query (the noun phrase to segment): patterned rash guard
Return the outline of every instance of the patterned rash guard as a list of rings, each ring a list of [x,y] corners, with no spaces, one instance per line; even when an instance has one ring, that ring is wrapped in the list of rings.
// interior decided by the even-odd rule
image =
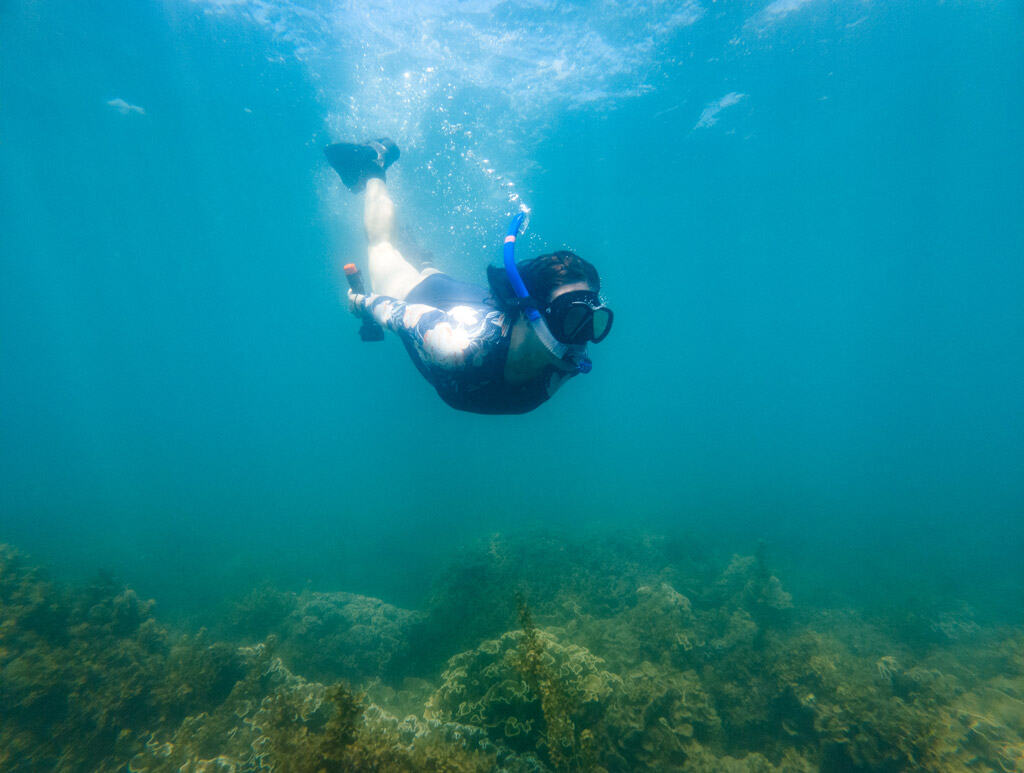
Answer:
[[[455,281],[446,275],[438,273],[429,276],[413,289],[404,301],[381,295],[354,295],[353,300],[357,313],[370,316],[383,327],[397,333],[418,369],[448,405],[459,410],[488,414],[520,414],[532,410],[547,400],[570,375],[551,365],[527,383],[511,385],[505,381],[504,372],[510,344],[512,321],[497,306],[484,288]]]

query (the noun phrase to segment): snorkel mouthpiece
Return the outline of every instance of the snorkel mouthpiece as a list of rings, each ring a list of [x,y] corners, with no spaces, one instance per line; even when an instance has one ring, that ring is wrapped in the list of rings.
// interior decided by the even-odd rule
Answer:
[[[524,304],[524,310],[531,327],[544,346],[558,359],[570,361],[578,373],[583,374],[591,372],[593,363],[586,357],[586,347],[561,343],[554,336],[534,303]],[[516,295],[520,300],[529,299],[529,293],[518,271],[515,261],[515,243],[526,216],[526,212],[518,212],[511,220],[503,247],[504,266],[509,280]]]

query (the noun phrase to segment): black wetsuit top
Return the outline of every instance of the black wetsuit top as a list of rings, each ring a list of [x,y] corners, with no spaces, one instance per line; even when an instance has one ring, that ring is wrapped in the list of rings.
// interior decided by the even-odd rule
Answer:
[[[565,379],[574,376],[549,365],[536,378],[521,384],[508,384],[504,377],[514,319],[500,309],[487,289],[455,280],[441,272],[429,275],[411,290],[403,301],[380,295],[356,296],[356,308],[372,316],[379,324],[397,333],[416,366],[447,404],[456,409],[485,414],[521,414],[532,410],[547,400]]]

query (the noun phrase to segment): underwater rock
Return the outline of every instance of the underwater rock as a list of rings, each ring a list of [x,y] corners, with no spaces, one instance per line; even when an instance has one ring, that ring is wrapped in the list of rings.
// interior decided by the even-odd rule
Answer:
[[[506,767],[498,764],[498,755],[482,731],[422,722],[414,717],[399,720],[341,684],[327,685],[307,681],[291,672],[263,645],[240,650],[249,666],[247,676],[236,684],[230,697],[214,711],[189,717],[169,736],[151,735],[144,750],[134,756],[128,769],[136,773],[176,773],[180,771],[239,771],[272,770],[284,773],[312,773],[316,771],[451,771],[455,773],[480,773],[503,770],[509,773],[525,773],[529,768],[506,754]]]
[[[420,614],[399,608],[375,598],[342,592],[328,593],[306,592],[300,596],[298,605],[285,622],[281,651],[315,675],[331,678],[343,678],[355,682],[367,677],[385,674],[394,660],[403,656],[407,647],[407,630],[421,618]]]
[[[388,684],[378,679],[368,681],[360,687],[372,702],[384,707],[400,716],[416,715],[421,714],[427,701],[436,688],[436,684],[430,680],[412,677],[406,677],[396,684]]]
[[[496,638],[513,626],[516,618],[515,594],[527,596],[537,617],[565,619],[575,615],[612,616],[634,605],[636,588],[646,585],[656,586],[665,563],[666,541],[642,533],[586,536],[577,531],[535,530],[511,534],[495,534],[462,550],[435,583],[423,622],[409,633],[413,643],[408,664],[409,674],[433,672],[441,668],[451,654],[475,647],[481,640]]]
[[[685,661],[691,651],[705,645],[704,634],[699,628],[689,598],[676,591],[667,581],[652,585],[642,585],[634,590],[632,596],[633,606],[610,618],[596,618],[574,609],[562,629],[566,637],[586,647],[605,660],[611,670],[623,673],[638,666],[641,661],[661,662],[667,659]]]
[[[743,609],[736,609],[726,616],[722,616],[723,625],[719,626],[718,634],[709,641],[709,646],[715,650],[732,650],[738,647],[748,648],[752,646],[759,635],[760,629],[749,613]]]
[[[619,763],[613,767],[632,769],[642,766],[658,769],[687,764],[700,743],[721,743],[721,721],[711,699],[694,671],[681,672],[645,661],[638,669],[624,677],[622,689],[615,695],[606,723]]]
[[[244,636],[254,640],[261,641],[270,635],[278,633],[284,620],[298,605],[297,594],[278,590],[270,585],[264,583],[253,589],[243,598],[235,603],[228,612],[226,621],[231,634]]]
[[[236,631],[273,631],[254,647],[213,640],[207,631],[182,636],[158,624],[151,603],[104,577],[78,590],[54,586],[10,548],[0,547],[0,769],[89,771],[496,771],[502,773],[676,771],[955,771],[1024,771],[1024,635],[1019,627],[986,628],[947,600],[941,606],[914,610],[926,638],[900,639],[885,618],[851,610],[798,610],[758,557],[735,559],[718,577],[710,570],[688,577],[666,566],[659,572],[637,560],[618,577],[590,578],[585,573],[615,574],[597,561],[612,554],[602,545],[572,563],[577,576],[541,603],[546,628],[535,626],[531,609],[508,587],[495,587],[522,629],[483,639],[451,658],[439,682],[427,671],[398,678],[425,640],[408,637],[440,622],[368,597],[342,593],[286,593],[260,588],[231,620]],[[342,683],[310,680],[315,670],[362,679],[373,698]],[[468,619],[486,613],[491,600],[481,596],[460,611]],[[493,547],[498,562],[529,552],[503,543]],[[934,629],[937,609],[956,610],[956,623]],[[550,544],[542,542],[536,568],[557,559]],[[616,596],[596,604],[587,596],[598,587]],[[429,663],[443,655],[436,650],[417,654]]]
[[[483,728],[494,742],[522,753],[535,753],[556,764],[565,757],[578,758],[589,754],[588,746],[604,736],[602,721],[610,703],[610,695],[621,687],[621,678],[602,669],[602,661],[582,647],[561,643],[549,631],[511,631],[450,659],[440,685],[427,703],[424,717]]]
[[[396,662],[405,657],[409,646],[409,628],[422,618],[421,614],[397,607],[375,598],[344,592],[304,592],[300,594],[285,594],[262,588],[235,608],[232,617],[236,629],[275,635],[277,642],[276,651],[294,670],[311,678],[329,681],[344,679],[357,684],[369,679],[389,676]]]
[[[656,586],[642,586],[637,589],[638,604],[626,615],[629,623],[639,634],[639,649],[647,659],[656,659],[672,656],[677,650],[688,651],[703,644],[703,639],[695,628],[696,622],[690,601],[687,597],[678,592],[666,581]]]
[[[725,604],[745,609],[756,619],[776,621],[781,620],[780,613],[793,607],[792,596],[782,588],[781,581],[767,569],[763,550],[754,556],[746,556],[734,555],[716,584]]]
[[[688,773],[815,773],[820,770],[819,766],[792,750],[787,750],[776,765],[762,754],[754,752],[738,757],[716,754],[696,744],[689,748],[685,764],[679,769]]]
[[[1024,746],[1020,737],[1024,726],[1024,704],[1019,700],[1024,682],[1014,677],[992,679],[965,695],[956,677],[919,664],[905,668],[892,657],[883,656],[872,664],[869,658],[857,656],[832,636],[806,631],[789,640],[776,642],[766,667],[777,692],[774,704],[780,716],[790,716],[783,728],[792,731],[792,744],[815,752],[823,770],[1024,771]]]
[[[151,616],[153,602],[139,599],[131,589],[119,590],[106,578],[73,595],[43,580],[37,571],[27,568],[16,552],[0,546],[0,705],[4,709],[0,728],[0,767],[7,769],[112,770],[123,767],[123,761],[143,745],[146,731],[176,722],[201,706],[214,706],[227,695],[242,669],[232,646],[208,643],[203,633],[175,640]]]
[[[989,684],[964,694],[954,702],[951,713],[956,722],[950,726],[951,738],[935,757],[952,771],[954,760],[965,770],[1024,771],[1024,740],[1020,737],[1024,726],[1024,681],[995,680]]]
[[[982,628],[975,622],[973,612],[966,603],[960,602],[954,610],[942,611],[931,625],[931,630],[952,642],[968,640],[978,635]]]

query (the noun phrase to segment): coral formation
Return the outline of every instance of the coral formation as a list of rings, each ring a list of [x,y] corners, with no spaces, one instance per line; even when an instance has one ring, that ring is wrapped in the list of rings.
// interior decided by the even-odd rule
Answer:
[[[154,734],[129,765],[134,773],[160,773],[185,770],[270,770],[292,773],[311,771],[450,771],[454,773],[479,773],[495,769],[497,756],[493,747],[470,732],[460,736],[411,718],[401,722],[339,682],[329,686],[307,681],[291,673],[267,647],[261,645],[241,650],[249,669],[247,675],[236,684],[229,698],[211,713],[189,717],[168,735]]]
[[[520,613],[524,630],[507,632],[498,639],[485,641],[477,648],[452,657],[442,677],[442,683],[426,704],[425,716],[483,728],[494,741],[517,751],[536,753],[556,769],[575,770],[588,768],[587,761],[593,758],[594,746],[603,733],[602,722],[610,697],[618,688],[621,680],[601,668],[603,662],[582,647],[561,644],[553,634],[535,628],[524,606]]]
[[[405,658],[408,650],[408,630],[423,617],[418,613],[402,609],[375,598],[344,592],[323,592],[283,593],[264,586],[257,589],[235,606],[229,617],[235,631],[260,639],[272,634],[277,640],[277,653],[287,663],[302,663],[304,674],[325,681],[342,679],[356,682],[393,672],[396,662]]]
[[[254,590],[229,616],[223,634],[173,632],[155,620],[152,603],[104,578],[77,590],[52,584],[10,548],[0,548],[0,769],[78,771],[497,771],[506,773],[667,771],[786,772],[827,771],[1024,771],[1024,631],[986,626],[958,602],[872,616],[852,609],[803,609],[769,567],[763,550],[722,562],[716,572],[671,541],[655,538],[572,541],[533,533],[520,538],[494,537],[444,574],[423,613],[400,609],[377,599],[340,592],[285,593],[266,586]]]
[[[0,726],[0,767],[11,769],[26,760],[33,769],[90,770],[113,769],[139,745],[145,730],[180,721],[190,713],[223,700],[241,674],[241,663],[232,645],[208,642],[204,633],[172,640],[151,616],[152,602],[140,600],[132,590],[120,590],[103,580],[73,596],[43,580],[11,549],[0,546],[0,702],[5,720]]]

